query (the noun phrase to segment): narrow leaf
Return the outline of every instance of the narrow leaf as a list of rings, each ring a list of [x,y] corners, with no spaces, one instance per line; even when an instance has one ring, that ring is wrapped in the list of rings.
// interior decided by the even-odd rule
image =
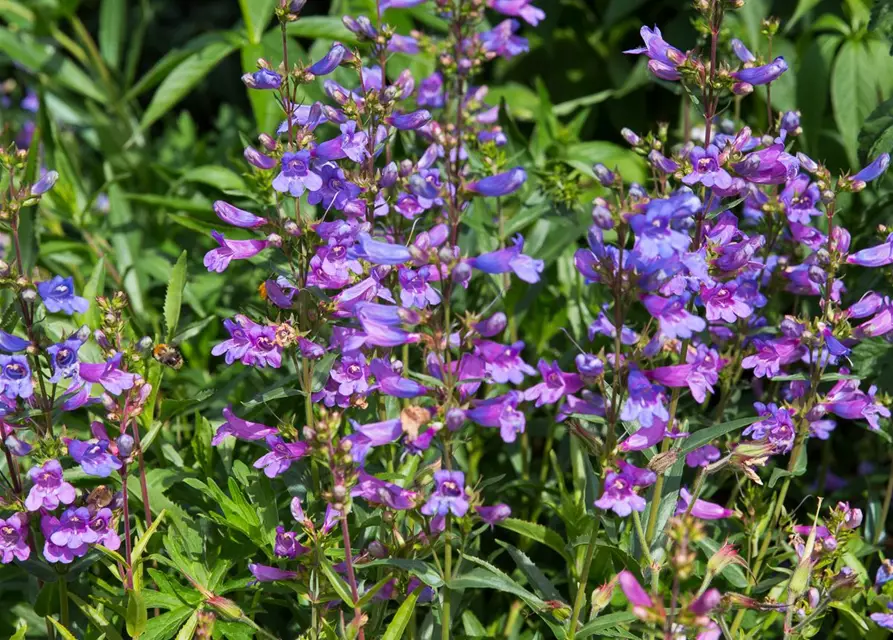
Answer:
[[[382,636],[382,640],[399,640],[404,637],[403,635],[412,616],[417,601],[422,589],[417,587],[413,592],[409,594],[399,608]]]
[[[167,330],[166,341],[170,341],[177,329],[181,312],[182,302],[183,295],[186,283],[187,267],[187,252],[185,249],[180,255],[172,271],[166,294],[164,306],[164,314]]]

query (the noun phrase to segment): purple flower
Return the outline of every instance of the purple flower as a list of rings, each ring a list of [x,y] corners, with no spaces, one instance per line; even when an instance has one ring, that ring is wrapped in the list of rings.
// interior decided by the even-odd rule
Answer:
[[[393,510],[406,510],[415,506],[417,496],[415,492],[404,489],[396,485],[379,479],[367,473],[361,469],[358,474],[358,482],[351,490],[351,497],[361,497],[371,504],[383,505]]]
[[[720,458],[721,454],[717,447],[707,444],[692,451],[686,455],[685,460],[686,464],[690,467],[705,467]]]
[[[640,34],[646,46],[624,51],[628,54],[644,54],[650,59],[648,67],[658,78],[670,81],[678,80],[680,76],[676,68],[687,60],[687,56],[678,49],[668,44],[662,37],[660,30],[655,26],[653,30],[643,25],[640,30]]]
[[[537,26],[539,22],[545,18],[545,13],[540,9],[532,5],[530,0],[488,0],[488,6],[494,10],[505,15],[521,18],[533,26]]]
[[[86,313],[89,308],[89,302],[84,298],[75,295],[73,277],[63,278],[58,275],[47,281],[36,283],[37,290],[48,311],[52,313],[60,312],[70,315],[77,313]]]
[[[406,307],[413,307],[424,310],[429,304],[436,305],[441,302],[440,293],[430,285],[429,281],[439,277],[433,267],[425,266],[418,270],[414,270],[406,268],[399,270],[398,277],[401,287],[400,296],[401,304]]]
[[[627,517],[633,511],[642,512],[645,508],[646,500],[636,494],[636,489],[654,484],[657,475],[650,471],[636,467],[621,460],[618,462],[620,471],[609,471],[606,477],[603,492],[599,499],[594,502],[595,506],[605,510],[613,510],[618,516]]]
[[[879,245],[861,250],[851,255],[847,256],[847,263],[852,264],[869,267],[879,267],[893,264],[893,234],[889,234],[884,243]]]
[[[520,355],[524,348],[524,341],[518,341],[508,346],[487,340],[478,340],[475,346],[475,353],[481,357],[485,364],[485,369],[487,374],[494,383],[501,384],[511,383],[516,385],[522,383],[525,375],[532,375],[537,372],[524,361]]]
[[[634,575],[629,570],[623,570],[618,575],[618,580],[624,594],[631,605],[633,605],[633,613],[639,618],[644,619],[649,616],[649,610],[653,608],[655,604],[651,597],[644,590]]]
[[[819,406],[823,409],[843,418],[850,419],[864,419],[868,422],[871,429],[876,431],[880,429],[879,417],[890,418],[891,413],[888,408],[875,401],[876,386],[870,387],[867,394],[858,389],[859,380],[844,379],[837,382]],[[840,369],[841,373],[848,373],[847,369]]]
[[[342,135],[319,145],[315,151],[315,156],[323,160],[338,160],[346,157],[356,162],[360,163],[369,155],[367,145],[368,135],[363,131],[357,131],[357,122],[350,120],[340,125]]]
[[[465,186],[468,191],[489,197],[499,197],[508,195],[515,192],[526,182],[527,176],[526,172],[522,167],[517,167],[506,172],[497,175],[486,177],[474,182],[469,183]]]
[[[79,374],[79,367],[78,352],[83,342],[76,338],[70,338],[61,343],[53,344],[47,348],[47,352],[50,357],[53,371],[53,375],[49,380],[51,383],[56,384],[67,378],[78,378]]]
[[[64,481],[62,467],[57,460],[52,459],[47,461],[40,467],[32,467],[27,474],[34,484],[25,501],[26,508],[30,511],[36,511],[42,508],[54,511],[60,504],[70,504],[75,500],[76,494],[74,487],[70,484]]]
[[[16,353],[25,350],[31,343],[27,340],[13,335],[0,329],[0,350],[9,353]]]
[[[259,325],[243,315],[235,315],[235,321],[228,319],[224,319],[224,326],[230,334],[230,338],[214,346],[211,353],[216,356],[225,355],[225,360],[228,365],[238,360],[244,365],[261,367],[270,366],[274,368],[281,366],[281,349],[275,342],[275,331],[274,327]]]
[[[324,57],[306,69],[311,73],[317,76],[327,75],[331,73],[344,61],[345,57],[353,57],[344,45],[339,42],[334,42],[330,49]]]
[[[445,516],[450,513],[457,517],[463,517],[468,510],[469,504],[465,490],[465,477],[463,472],[457,471],[440,470],[434,473],[434,478],[436,485],[435,489],[427,501],[420,509],[423,514],[429,516]]]
[[[210,271],[220,273],[226,270],[233,259],[249,259],[264,250],[269,243],[265,240],[252,239],[248,240],[227,240],[223,235],[216,231],[212,231],[212,237],[220,246],[205,254],[203,264]]]
[[[655,420],[650,427],[642,427],[619,444],[619,449],[624,452],[645,450],[661,442],[666,435],[666,423]]]
[[[428,124],[432,119],[430,112],[424,109],[421,109],[410,113],[402,114],[396,114],[389,116],[386,120],[389,124],[399,130],[417,130]]]
[[[299,574],[295,571],[282,570],[276,567],[268,566],[249,562],[248,567],[254,578],[254,582],[258,583],[263,582],[270,582],[282,580],[290,580],[296,578]]]
[[[293,559],[308,552],[309,548],[304,546],[297,541],[297,532],[285,531],[283,526],[279,526],[275,529],[277,531],[274,548],[274,552],[276,556],[289,558]]]
[[[755,377],[774,377],[780,374],[780,366],[800,360],[806,352],[799,337],[783,337],[775,339],[767,340],[758,339],[753,341],[757,351],[754,355],[746,356],[742,361],[742,367],[746,369],[754,369]]]
[[[311,189],[311,193],[308,196],[308,202],[313,205],[321,204],[326,210],[333,208],[340,211],[345,209],[346,205],[361,193],[360,187],[347,180],[341,168],[334,163],[328,162],[320,166],[320,176],[321,182],[318,190]]]
[[[712,287],[701,285],[700,297],[706,308],[707,320],[711,322],[723,321],[733,323],[740,318],[747,318],[753,313],[753,309],[747,302],[743,291],[739,291],[739,285],[734,281],[718,284]]]
[[[732,179],[728,172],[722,166],[724,159],[720,151],[716,146],[711,144],[705,149],[701,147],[696,147],[691,151],[689,156],[692,166],[692,171],[683,178],[683,183],[690,185],[700,183],[709,188],[715,187],[726,190],[732,186]]]
[[[55,544],[52,540],[57,531],[64,526],[58,519],[50,515],[44,515],[41,519],[41,530],[45,537],[44,554],[45,559],[51,563],[58,563],[69,564],[77,558],[84,556],[88,550],[88,546],[85,541],[73,546]],[[76,510],[68,508],[63,515],[63,518]],[[77,537],[70,541],[78,540]]]
[[[537,367],[544,380],[524,392],[524,398],[529,401],[536,401],[535,407],[539,407],[545,404],[554,404],[566,395],[575,393],[583,387],[583,381],[577,373],[564,373],[555,361],[551,364],[541,358]]]
[[[522,280],[532,284],[538,282],[545,265],[543,261],[532,258],[522,253],[524,245],[524,238],[519,234],[514,237],[513,246],[487,253],[468,260],[472,267],[489,274],[497,274],[513,272]]]
[[[797,176],[799,169],[799,160],[784,151],[784,145],[779,143],[749,154],[740,162],[733,165],[733,169],[742,177],[753,183],[760,184],[781,184]]]
[[[599,334],[614,339],[616,335],[616,327],[608,317],[604,311],[600,311],[596,319],[588,328],[588,335],[590,340],[594,340],[595,336]],[[639,338],[635,331],[623,325],[621,332],[621,342],[625,345],[631,345],[637,343]]]
[[[652,385],[644,374],[636,368],[630,368],[627,384],[629,394],[622,407],[620,417],[623,421],[638,421],[642,427],[650,427],[656,419],[666,423],[670,418],[665,405],[666,396],[660,385]]]
[[[121,541],[119,535],[109,526],[113,515],[111,509],[107,508],[100,508],[93,516],[89,523],[89,527],[94,534],[96,538],[95,544],[99,544],[113,551],[120,549]]]
[[[27,514],[22,513],[14,513],[4,520],[0,518],[0,562],[7,564],[12,562],[14,558],[24,562],[30,555],[30,548],[27,542],[28,528]]]
[[[260,458],[253,464],[254,468],[263,469],[266,476],[272,478],[286,472],[293,462],[305,456],[309,450],[309,445],[304,442],[285,443],[281,437],[274,435],[268,435],[265,440],[271,451]]]
[[[511,443],[515,441],[518,433],[524,433],[526,422],[524,413],[516,409],[524,396],[519,392],[511,391],[502,396],[476,402],[473,409],[467,411],[466,417],[479,425],[486,427],[499,427],[501,436],[504,442]]]
[[[734,515],[734,511],[726,509],[720,505],[699,499],[695,499],[694,505],[691,509],[690,514],[696,518],[708,520],[724,519]],[[680,515],[686,513],[691,502],[692,497],[689,491],[684,487],[680,489],[680,496],[677,505],[675,515]]]
[[[440,72],[436,72],[421,81],[418,88],[417,103],[420,106],[426,106],[434,108],[442,108],[444,105],[443,77]]]
[[[75,460],[88,475],[100,477],[109,477],[113,471],[119,469],[123,466],[121,461],[109,451],[110,442],[106,440],[96,440],[87,442],[73,439],[67,441],[69,455]]]
[[[59,177],[58,171],[48,171],[31,187],[31,194],[39,196],[47,192],[53,188]]]
[[[281,86],[282,78],[278,73],[268,69],[261,69],[253,73],[247,73],[242,76],[242,80],[247,87],[254,89],[262,90],[273,89],[277,89]]]
[[[74,550],[86,544],[92,544],[98,541],[97,533],[89,526],[91,518],[89,510],[85,507],[66,509],[48,540],[53,544]]]
[[[214,202],[213,208],[218,217],[224,222],[231,225],[242,228],[256,228],[264,225],[268,223],[267,219],[255,215],[249,212],[240,209],[224,201],[219,200]]]
[[[743,431],[743,435],[750,435],[754,440],[765,441],[773,446],[774,450],[780,453],[789,452],[793,446],[796,433],[791,412],[785,408],[779,408],[775,403],[765,404],[758,402],[753,405],[763,419],[750,425]]]
[[[529,51],[529,44],[526,38],[515,35],[521,25],[515,20],[508,19],[503,21],[490,30],[480,34],[481,42],[485,51],[507,59]]]
[[[783,57],[778,57],[770,63],[760,66],[742,69],[730,74],[737,80],[754,86],[766,84],[775,81],[789,68]]]
[[[399,265],[409,261],[412,256],[408,248],[404,246],[375,240],[367,233],[361,233],[357,236],[358,244],[353,250],[357,257],[377,265]]]
[[[374,359],[370,365],[370,370],[376,379],[378,389],[386,395],[399,398],[413,398],[424,395],[429,391],[426,387],[412,380],[402,377],[396,372],[382,359]]]
[[[256,149],[248,145],[243,152],[243,156],[248,163],[257,168],[263,170],[272,170],[279,163],[276,159],[262,153]]]
[[[27,359],[23,356],[0,354],[0,394],[11,401],[18,397],[27,398],[33,396],[33,384],[31,378],[31,371]]]
[[[801,174],[786,184],[779,197],[780,202],[784,203],[786,215],[790,221],[805,225],[809,224],[811,217],[822,215],[816,206],[820,202],[821,198],[818,186],[810,181],[809,175]]]
[[[314,192],[320,189],[323,185],[323,181],[320,175],[312,170],[310,166],[310,151],[300,151],[292,153],[285,153],[282,157],[282,170],[272,182],[273,189],[281,193],[289,193],[295,197],[300,197],[306,190]]]
[[[344,439],[351,443],[350,454],[355,463],[362,465],[369,452],[375,447],[394,443],[404,434],[401,419],[393,419],[384,421],[362,425],[352,420],[350,421],[355,433]]]
[[[103,363],[81,363],[79,367],[79,376],[84,382],[100,384],[109,394],[116,396],[134,387],[139,376],[123,371],[120,367],[123,354],[119,352]]]
[[[748,49],[741,40],[735,38],[731,40],[731,44],[733,51],[738,59],[745,63],[755,62],[756,60],[754,54],[750,51]]]
[[[874,180],[881,176],[888,168],[890,161],[890,153],[883,153],[874,160],[867,166],[849,179],[855,184],[860,184],[864,189],[864,184]]]
[[[482,505],[475,507],[475,510],[482,520],[491,526],[491,527],[507,519],[511,514],[511,508],[507,505],[503,503],[490,506],[484,506]]]
[[[690,313],[685,308],[685,299],[680,297],[664,298],[654,295],[643,297],[643,303],[650,314],[658,319],[662,335],[670,339],[681,338],[686,339],[691,338],[693,334],[704,330],[706,326],[704,319]]]
[[[883,628],[893,630],[893,613],[872,613],[869,617],[879,626]],[[893,602],[887,604],[888,610],[893,610]]]
[[[222,413],[226,421],[219,427],[211,441],[212,446],[218,446],[227,436],[232,436],[238,439],[248,441],[254,441],[266,438],[278,434],[278,429],[260,423],[252,422],[237,417],[232,411],[231,406],[227,406]]]

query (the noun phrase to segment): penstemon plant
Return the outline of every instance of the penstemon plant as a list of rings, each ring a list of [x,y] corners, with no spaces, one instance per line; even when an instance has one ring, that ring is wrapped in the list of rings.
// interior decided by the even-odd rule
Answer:
[[[859,171],[837,175],[801,150],[800,113],[772,110],[772,85],[790,71],[784,57],[771,55],[779,22],[765,19],[766,55],[729,36],[726,21],[744,0],[696,0],[698,47],[687,52],[670,45],[657,27],[641,27],[643,46],[626,51],[686,101],[682,127],[621,134],[649,172],[643,185],[600,163],[586,170],[596,191],[585,247],[569,246],[588,332],[568,336],[576,351],[559,358],[546,345],[529,343],[519,298],[548,285],[547,264],[527,251],[514,216],[523,204],[573,210],[579,187],[537,167],[516,143],[510,102],[491,99],[480,80],[490,63],[522,55],[546,13],[528,0],[374,0],[374,14],[342,18],[357,46],[335,42],[318,58],[295,58],[288,31],[305,19],[305,0],[282,0],[269,7],[281,31],[281,60],[262,59],[241,79],[250,91],[275,96],[282,123],[244,148],[247,188],[212,205],[224,228],[202,260],[209,273],[251,279],[258,293],[223,321],[223,338],[209,346],[223,387],[235,379],[257,386],[255,399],[211,412],[194,398],[196,468],[186,469],[162,421],[162,378],[184,364],[174,338],[186,276],[186,251],[172,273],[164,311],[167,342],[143,336],[143,320],[121,291],[104,297],[101,261],[79,297],[73,278],[36,270],[26,230],[61,176],[45,168],[39,131],[29,118],[1,154],[0,220],[12,243],[0,273],[7,311],[0,320],[0,563],[39,589],[35,607],[48,637],[219,638],[644,638],[661,640],[839,637],[893,628],[893,565],[883,555],[893,475],[866,528],[861,504],[825,499],[836,479],[824,458],[812,494],[793,502],[794,481],[806,473],[810,439],[830,443],[860,429],[886,447],[890,402],[852,362],[855,348],[893,337],[893,303],[880,292],[864,290],[862,273],[893,266],[893,234],[853,248],[841,214],[887,171],[891,156],[883,152]],[[145,452],[159,436],[182,473],[182,484],[206,496],[205,503],[172,502],[158,485],[173,485],[178,473],[154,476]],[[433,33],[399,33],[384,18],[424,10]],[[751,93],[763,98],[768,112],[752,118],[746,108]],[[435,63],[414,76],[409,62],[421,55]],[[518,479],[506,482],[493,469],[512,467]],[[213,478],[217,462],[227,475],[225,491]],[[21,107],[36,112],[39,99],[29,92]],[[487,611],[490,596],[507,605],[507,611]]]

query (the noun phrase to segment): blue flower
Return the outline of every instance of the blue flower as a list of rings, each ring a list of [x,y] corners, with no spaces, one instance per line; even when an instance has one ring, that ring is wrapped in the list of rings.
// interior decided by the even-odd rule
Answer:
[[[73,277],[63,278],[57,275],[48,281],[37,283],[37,290],[48,311],[52,313],[62,312],[68,315],[76,313],[86,313],[89,307],[88,301],[84,298],[75,295]]]

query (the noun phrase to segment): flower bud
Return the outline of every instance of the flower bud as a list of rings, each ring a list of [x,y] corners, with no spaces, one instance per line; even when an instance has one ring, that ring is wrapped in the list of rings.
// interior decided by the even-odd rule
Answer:
[[[621,131],[621,135],[628,144],[635,146],[641,143],[641,138],[634,132],[628,128],[622,128]]]
[[[138,351],[143,352],[148,351],[152,347],[153,343],[153,339],[149,336],[143,336],[138,342],[136,346]]]
[[[263,133],[258,136],[258,140],[263,147],[268,150],[271,151],[275,150],[277,146],[277,142],[273,137],[265,133]]]
[[[592,168],[593,172],[598,180],[603,185],[601,186],[610,187],[615,181],[616,175],[604,165],[600,163],[596,163]]]
[[[21,293],[21,297],[23,301],[28,302],[32,302],[36,301],[37,297],[37,292],[33,289],[27,288],[29,289],[24,289]]]
[[[590,600],[591,608],[590,618],[594,618],[597,614],[609,605],[617,584],[617,578],[616,576],[608,582],[593,590]]]
[[[708,562],[708,572],[714,575],[718,575],[727,567],[733,564],[737,564],[741,566],[746,566],[745,562],[738,553],[735,547],[730,544],[726,543],[711,556]]]
[[[111,349],[112,347],[107,338],[104,332],[98,329],[94,331],[94,338],[97,343],[101,348],[106,349]]]
[[[453,432],[457,431],[462,427],[466,420],[466,414],[464,410],[457,408],[450,408],[446,414],[446,424],[449,431]]]
[[[86,325],[82,325],[78,330],[76,334],[76,338],[82,342],[86,342],[89,338],[91,334],[91,329]]]
[[[128,434],[122,434],[116,439],[119,455],[123,458],[129,458],[133,452],[134,446],[134,438]]]
[[[267,238],[267,242],[274,247],[281,248],[282,244],[282,238],[277,234],[269,234]]]
[[[0,260],[0,277],[7,277],[10,272],[10,267],[8,263],[4,260]]]
[[[601,229],[606,230],[613,228],[614,224],[612,213],[607,207],[597,203],[592,210],[592,219],[594,224]]]
[[[278,165],[277,160],[262,153],[250,146],[249,146],[244,149],[244,157],[249,164],[259,169],[266,170],[272,169]]]

